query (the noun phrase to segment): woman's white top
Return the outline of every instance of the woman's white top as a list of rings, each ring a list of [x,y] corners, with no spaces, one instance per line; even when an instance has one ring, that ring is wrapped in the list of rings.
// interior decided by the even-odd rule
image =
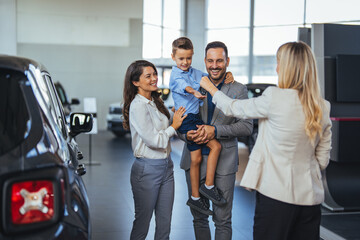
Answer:
[[[132,139],[132,147],[135,157],[154,159],[163,159],[168,157],[171,151],[170,139],[176,132],[174,128],[170,126],[168,118],[158,110],[154,102],[139,94],[137,94],[130,105],[129,116],[130,128]]]
[[[268,87],[260,97],[243,100],[230,99],[220,91],[216,92],[212,100],[220,110],[226,115],[241,118],[259,119],[259,130],[256,142],[249,159],[249,161],[240,184],[244,187],[256,190],[262,194],[277,200],[293,204],[302,205],[313,205],[320,204],[324,199],[324,190],[321,178],[321,170],[326,168],[329,162],[331,146],[331,121],[329,116],[330,108],[330,103],[324,100],[323,108],[322,127],[322,137],[317,136],[313,146],[305,132],[305,118],[302,105],[298,96],[298,91],[293,89],[283,89],[275,87]]]

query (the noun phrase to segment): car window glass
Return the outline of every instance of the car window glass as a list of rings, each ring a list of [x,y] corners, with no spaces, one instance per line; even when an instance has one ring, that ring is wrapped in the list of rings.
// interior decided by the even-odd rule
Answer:
[[[45,74],[46,75],[42,75],[45,77],[47,85],[49,90],[51,101],[53,103],[55,115],[56,115],[56,122],[61,130],[64,137],[66,137],[67,132],[66,128],[65,119],[63,111],[61,102],[56,93],[50,77],[49,75]]]
[[[66,104],[68,102],[66,97],[65,92],[63,88],[60,84],[55,84],[55,87],[58,95],[62,104]]]
[[[51,99],[51,97],[50,92],[46,83],[46,80],[44,76],[43,75],[41,79],[38,79],[39,87],[46,104],[47,108],[50,112],[52,119],[56,122],[54,123],[58,124],[57,120],[57,116],[54,103]]]
[[[58,114],[57,113],[57,109],[58,107],[51,97],[51,94],[44,73],[40,73],[36,78],[37,79],[36,83],[41,93],[41,94],[46,106],[44,107],[41,105],[45,114],[54,125],[55,129],[58,133],[59,134],[63,135],[63,132],[62,125],[59,120]]]
[[[0,149],[0,156],[11,150],[20,144],[26,137],[31,125],[29,114],[23,94],[21,90],[20,84],[22,80],[26,79],[26,76],[22,73],[6,69],[0,69],[0,81],[1,85],[0,90]]]

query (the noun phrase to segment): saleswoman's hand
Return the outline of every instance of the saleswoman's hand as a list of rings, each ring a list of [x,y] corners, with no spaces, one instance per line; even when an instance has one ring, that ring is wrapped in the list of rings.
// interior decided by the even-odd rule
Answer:
[[[213,96],[216,91],[218,91],[217,87],[211,82],[207,76],[203,76],[205,77],[202,77],[200,82],[200,86],[203,88]]]
[[[184,107],[179,107],[179,109],[175,111],[173,118],[173,123],[171,125],[176,131],[181,125],[183,121],[187,116],[188,115],[184,115],[184,114],[186,110]]]

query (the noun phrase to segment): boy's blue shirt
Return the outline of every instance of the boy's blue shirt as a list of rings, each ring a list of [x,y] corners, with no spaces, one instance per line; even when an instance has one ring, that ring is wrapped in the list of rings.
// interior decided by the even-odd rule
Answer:
[[[172,92],[172,96],[174,101],[176,111],[180,106],[184,106],[186,110],[186,114],[191,113],[196,115],[199,111],[199,106],[202,106],[203,101],[198,99],[192,94],[185,92],[185,88],[189,86],[195,90],[199,91],[200,87],[200,81],[203,76],[209,76],[201,71],[191,67],[186,71],[181,70],[177,66],[173,66],[172,69],[169,86]]]

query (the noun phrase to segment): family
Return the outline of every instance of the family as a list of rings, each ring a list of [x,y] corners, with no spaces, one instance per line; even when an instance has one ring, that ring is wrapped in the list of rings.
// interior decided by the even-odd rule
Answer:
[[[170,138],[176,134],[186,143],[182,153],[180,166],[185,172],[189,198],[187,202],[193,217],[194,237],[201,240],[211,240],[208,216],[211,215],[215,226],[215,240],[232,240],[232,211],[235,182],[235,176],[238,169],[238,137],[250,135],[253,127],[251,119],[259,119],[259,133],[240,185],[250,191],[256,191],[256,202],[253,231],[253,239],[260,240],[319,239],[321,212],[320,205],[324,199],[324,191],[321,179],[321,170],[325,169],[329,161],[331,142],[330,104],[321,97],[315,59],[310,47],[302,42],[289,42],[280,46],[276,55],[277,61],[278,87],[269,87],[257,98],[248,99],[247,88],[234,80],[233,76],[227,69],[230,60],[227,47],[224,43],[219,41],[211,42],[206,46],[204,59],[207,74],[191,67],[194,50],[191,40],[185,37],[181,37],[173,41],[171,56],[175,63],[170,78],[170,88],[173,94],[175,109],[171,112],[165,107],[157,87],[158,77],[156,67],[148,61],[140,60],[131,63],[126,72],[124,84],[124,127],[131,130],[132,146],[135,160],[132,166],[130,178],[134,200],[135,214],[130,240],[146,239],[153,212],[155,215],[155,240],[169,239],[174,198],[174,187],[173,164],[170,154]]]

